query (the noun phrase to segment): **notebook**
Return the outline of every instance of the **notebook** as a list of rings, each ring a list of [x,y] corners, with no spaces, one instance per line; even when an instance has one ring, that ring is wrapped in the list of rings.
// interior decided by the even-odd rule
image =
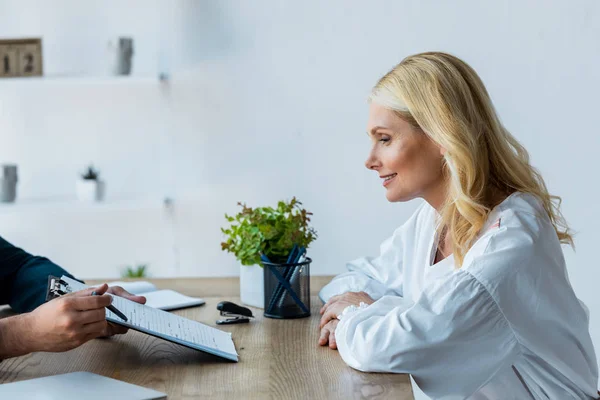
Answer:
[[[160,392],[99,375],[88,372],[74,372],[64,374],[10,383],[0,385],[0,398],[5,399],[50,400],[103,400],[107,399],[116,400],[148,400],[167,399],[167,395]]]
[[[152,283],[145,281],[134,281],[132,282],[116,281],[108,283],[109,286],[120,286],[132,294],[145,296],[147,300],[146,304],[147,306],[163,310],[172,310],[189,307],[201,305],[205,303],[204,299],[187,296],[172,290],[158,290]]]
[[[111,322],[194,349],[202,351],[237,362],[238,356],[230,333],[168,312],[137,303],[118,296],[113,296],[112,304],[128,318],[126,322],[106,308],[106,319]],[[89,286],[63,275],[60,279],[68,285],[68,291],[72,292],[82,290]]]

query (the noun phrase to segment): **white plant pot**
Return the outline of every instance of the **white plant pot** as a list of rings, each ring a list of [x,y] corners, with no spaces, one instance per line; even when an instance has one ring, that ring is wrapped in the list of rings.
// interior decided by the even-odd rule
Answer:
[[[248,266],[242,265],[240,267],[240,294],[241,302],[250,306],[263,309],[264,307],[264,273],[263,268],[257,265]]]
[[[103,200],[105,195],[105,184],[103,181],[91,180],[87,180],[81,179],[76,182],[76,189],[77,197],[80,201],[87,202],[98,202]]]

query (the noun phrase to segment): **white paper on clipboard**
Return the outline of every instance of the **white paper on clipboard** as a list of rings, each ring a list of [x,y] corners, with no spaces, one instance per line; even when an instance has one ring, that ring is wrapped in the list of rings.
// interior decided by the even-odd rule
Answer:
[[[171,313],[136,303],[121,297],[113,295],[113,305],[126,316],[128,320],[124,321],[116,315],[107,309],[106,314],[107,320],[163,339],[238,362],[238,355],[230,333]],[[67,283],[73,292],[88,288],[89,286],[63,275],[60,279]]]

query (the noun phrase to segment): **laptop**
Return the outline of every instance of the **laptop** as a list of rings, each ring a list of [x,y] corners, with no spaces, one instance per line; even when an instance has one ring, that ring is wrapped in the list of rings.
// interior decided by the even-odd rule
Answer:
[[[160,392],[88,372],[74,372],[70,373],[4,384],[0,385],[0,399],[54,400],[132,400],[152,400],[167,399],[167,395]]]

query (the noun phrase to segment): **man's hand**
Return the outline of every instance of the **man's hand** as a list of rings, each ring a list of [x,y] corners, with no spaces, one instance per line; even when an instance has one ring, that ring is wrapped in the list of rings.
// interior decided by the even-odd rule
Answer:
[[[119,286],[108,287],[107,293],[122,297],[137,303],[144,304],[146,303],[146,299],[144,296],[140,296],[134,295],[128,292]],[[102,336],[107,337],[117,334],[125,334],[129,329],[123,326],[109,322],[107,324],[106,330]]]
[[[351,305],[359,306],[362,301],[367,304],[371,304],[375,302],[366,292],[347,292],[340,295],[332,296],[326,304],[321,308],[320,313],[322,316],[320,323],[320,327],[321,329],[332,320],[337,320],[337,316],[340,315],[345,308]]]
[[[110,287],[104,284],[98,287],[86,289],[49,301],[31,312],[29,318],[32,336],[31,340],[33,351],[39,351],[58,352],[73,349],[92,339],[99,337],[104,337],[127,332],[127,328],[106,321],[106,307],[112,303],[112,297],[106,293],[117,295],[143,304],[147,300],[142,296],[133,296],[120,287]],[[93,291],[101,296],[91,296]]]
[[[126,327],[106,322],[106,306],[111,304],[112,298],[108,293],[126,298],[132,301],[144,304],[147,298],[141,296],[135,296],[119,287],[110,287],[104,284],[96,288],[90,288],[54,299],[38,307],[30,313],[22,314],[0,320],[0,360],[37,351],[58,352],[72,349],[94,338],[110,336],[127,332]],[[98,292],[101,296],[91,296],[92,291]]]
[[[72,349],[92,339],[103,335],[107,330],[107,323],[105,317],[105,307],[112,303],[112,297],[105,294],[109,286],[105,284],[95,288],[90,288],[54,299],[38,307],[26,316],[29,323],[31,351],[37,351],[58,352]],[[92,291],[96,291],[101,296],[91,296]]]
[[[319,340],[319,345],[324,346],[328,345],[332,349],[337,349],[337,346],[335,336],[335,330],[339,321],[339,320],[335,319],[330,321],[322,327]]]

